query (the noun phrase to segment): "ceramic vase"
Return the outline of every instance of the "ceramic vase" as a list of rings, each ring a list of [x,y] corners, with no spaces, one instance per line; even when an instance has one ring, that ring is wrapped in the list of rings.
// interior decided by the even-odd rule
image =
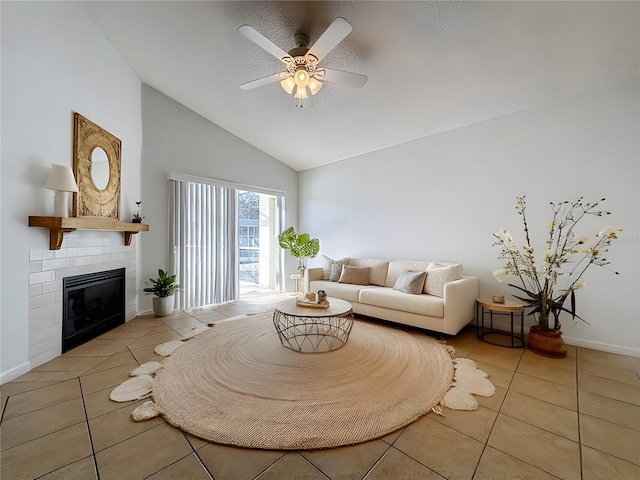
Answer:
[[[529,332],[527,344],[528,348],[533,352],[540,355],[552,358],[565,358],[567,354],[568,350],[562,338],[562,331],[545,332],[541,331],[538,325],[532,325]]]
[[[155,316],[159,316],[158,317],[170,315],[173,311],[175,302],[175,297],[173,293],[172,295],[165,297],[153,297],[153,309]]]

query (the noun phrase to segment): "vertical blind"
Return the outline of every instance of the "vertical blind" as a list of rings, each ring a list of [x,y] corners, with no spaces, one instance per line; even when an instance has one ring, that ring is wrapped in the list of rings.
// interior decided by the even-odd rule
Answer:
[[[239,284],[238,275],[238,216],[237,191],[232,188],[188,181],[171,180],[170,201],[170,235],[173,271],[177,273],[181,291],[177,296],[178,308],[191,308],[238,299]]]

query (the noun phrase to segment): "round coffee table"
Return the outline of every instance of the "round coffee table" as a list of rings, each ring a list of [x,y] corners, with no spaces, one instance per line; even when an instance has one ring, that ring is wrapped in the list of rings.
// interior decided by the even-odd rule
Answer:
[[[327,352],[339,349],[347,342],[353,323],[353,316],[352,307],[349,302],[335,298],[329,298],[329,308],[314,308],[297,306],[296,298],[294,297],[277,304],[274,312],[273,321],[281,342],[284,347],[300,352],[312,353]]]

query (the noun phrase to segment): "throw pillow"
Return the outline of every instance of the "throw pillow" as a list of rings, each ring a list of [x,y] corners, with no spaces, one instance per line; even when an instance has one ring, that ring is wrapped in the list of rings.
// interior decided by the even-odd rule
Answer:
[[[342,272],[343,264],[337,262],[333,262],[331,266],[330,274],[329,279],[332,282],[337,282],[340,278]]]
[[[345,265],[342,270],[342,273],[339,280],[339,283],[345,283],[361,285],[369,285],[369,281],[370,267],[356,267]]]
[[[334,260],[326,255],[323,255],[323,272],[322,279],[337,282],[339,278],[342,271],[342,265],[349,264],[350,258],[346,257],[338,260]],[[332,268],[334,264],[337,264],[336,270],[334,271],[334,275],[332,275]]]
[[[409,294],[418,295],[422,293],[427,273],[426,271],[419,272],[407,270],[400,274],[393,287],[393,289]]]
[[[432,262],[427,269],[427,277],[425,283],[425,293],[436,296],[443,297],[444,289],[444,284],[462,278],[463,274],[463,268],[462,264],[449,264],[449,265],[436,262]]]

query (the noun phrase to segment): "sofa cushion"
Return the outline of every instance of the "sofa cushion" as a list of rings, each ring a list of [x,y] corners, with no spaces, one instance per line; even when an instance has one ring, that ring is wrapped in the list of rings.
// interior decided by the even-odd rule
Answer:
[[[431,262],[429,261],[415,261],[397,260],[389,261],[389,266],[385,286],[392,288],[400,275],[407,270],[416,271],[426,271]]]
[[[400,275],[394,284],[393,289],[410,294],[417,295],[422,293],[427,273],[426,271],[418,272],[407,270]]]
[[[444,302],[442,298],[424,294],[416,295],[412,295],[395,290],[391,288],[381,287],[370,287],[362,289],[359,293],[359,302],[375,306],[401,311],[441,318],[444,316]]]
[[[361,285],[369,285],[370,267],[356,267],[348,265],[344,265],[342,268],[342,272],[338,283],[345,283]]]
[[[463,268],[462,264],[446,264],[433,261],[427,269],[427,276],[425,284],[425,289],[426,293],[440,297],[443,297],[444,288],[444,284],[462,278],[463,274]]]
[[[322,270],[323,268],[322,279],[326,280],[330,279],[332,266],[335,262],[341,265],[349,263],[350,259],[347,257],[337,260],[335,260],[325,255],[322,255]],[[337,274],[339,278],[341,272],[340,268]],[[337,277],[335,281],[339,280]]]
[[[375,285],[384,286],[387,274],[389,264],[389,260],[377,259],[373,259],[351,258],[348,263],[350,266],[361,267],[370,267],[369,284]]]
[[[338,298],[353,302],[358,302],[360,292],[364,289],[377,287],[373,287],[360,285],[332,282],[325,280],[316,280],[310,282],[309,288],[310,292],[316,292],[323,289],[329,298],[329,302],[331,302],[331,298]]]

